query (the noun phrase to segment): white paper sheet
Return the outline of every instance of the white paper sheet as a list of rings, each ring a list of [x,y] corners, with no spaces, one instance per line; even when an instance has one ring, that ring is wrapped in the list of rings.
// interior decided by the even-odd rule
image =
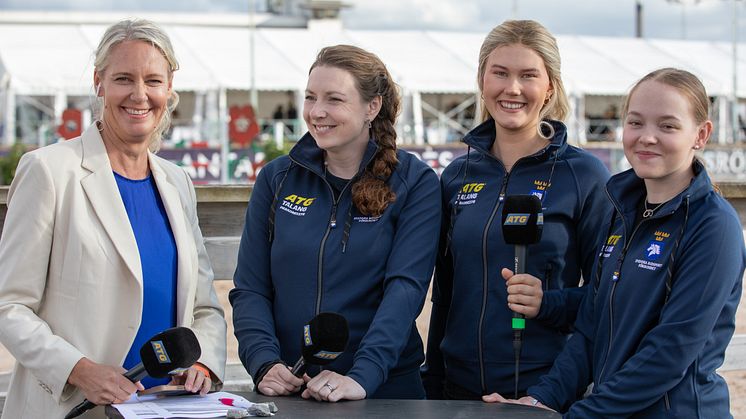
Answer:
[[[198,395],[178,396],[165,397],[159,398],[153,395],[141,396],[135,395],[125,403],[112,405],[126,419],[136,419],[181,418],[208,418],[225,417],[229,409],[233,409],[233,407],[222,404],[219,398],[228,398],[251,404],[251,402],[240,396],[226,392],[214,392],[203,397]]]

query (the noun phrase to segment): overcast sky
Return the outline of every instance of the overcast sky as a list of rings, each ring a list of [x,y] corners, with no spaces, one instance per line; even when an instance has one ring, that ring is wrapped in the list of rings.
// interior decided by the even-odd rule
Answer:
[[[354,6],[341,14],[346,27],[372,29],[435,29],[486,32],[507,18],[537,19],[556,34],[570,34],[612,36],[634,36],[634,20],[635,0],[344,0]],[[643,32],[646,37],[663,38],[694,39],[732,41],[733,0],[641,0],[643,7]],[[138,11],[247,12],[251,0],[10,0],[0,0],[0,9]],[[746,42],[746,0],[736,0],[740,42]],[[254,0],[257,5],[265,4],[267,0]]]

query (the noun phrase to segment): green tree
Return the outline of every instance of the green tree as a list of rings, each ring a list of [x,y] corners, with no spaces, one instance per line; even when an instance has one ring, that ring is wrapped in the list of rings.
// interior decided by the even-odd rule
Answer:
[[[12,181],[15,175],[18,163],[21,157],[25,152],[25,148],[21,143],[17,143],[13,145],[5,156],[0,156],[0,184],[5,185],[9,185]]]
[[[268,140],[270,141],[265,141],[262,147],[265,154],[265,164],[280,156],[288,154],[291,146],[287,141],[283,141],[283,144],[281,148],[277,146],[274,140]]]

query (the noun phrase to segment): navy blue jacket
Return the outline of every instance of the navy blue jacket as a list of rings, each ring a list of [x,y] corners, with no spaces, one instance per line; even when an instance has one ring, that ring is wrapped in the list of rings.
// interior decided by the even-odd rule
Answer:
[[[320,312],[338,312],[348,320],[350,336],[346,352],[325,368],[353,378],[372,397],[386,386],[387,380],[401,374],[416,372],[424,359],[421,339],[414,322],[422,308],[433,269],[440,225],[440,196],[437,176],[433,170],[408,152],[398,151],[399,164],[387,182],[397,196],[380,217],[363,216],[351,203],[351,184],[345,188],[336,204],[331,187],[324,177],[323,152],[307,133],[288,154],[272,161],[259,174],[249,203],[234,277],[235,287],[230,293],[235,331],[239,346],[239,358],[253,377],[264,363],[280,359],[292,365],[300,358],[303,325]],[[373,159],[378,146],[370,140],[359,172]],[[401,394],[412,394],[413,389],[393,389]]]
[[[471,148],[470,152],[452,162],[441,176],[444,218],[433,292],[433,309],[428,339],[427,364],[423,371],[428,397],[438,397],[437,388],[443,377],[475,394],[499,393],[512,397],[514,386],[514,358],[511,323],[512,314],[507,305],[507,289],[500,269],[513,267],[514,246],[505,244],[501,227],[502,196],[517,194],[535,194],[542,199],[544,226],[540,243],[528,246],[526,272],[542,280],[544,295],[539,314],[535,319],[527,320],[523,338],[519,391],[523,391],[549,369],[564,345],[583,295],[579,287],[582,272],[588,278],[594,260],[599,227],[610,209],[602,191],[609,174],[602,162],[587,152],[566,144],[566,128],[562,123],[554,121],[555,136],[547,147],[536,153],[518,160],[510,172],[490,152],[495,136],[495,123],[491,118],[468,133],[464,140]]]
[[[734,330],[736,308],[740,299],[746,254],[742,227],[735,211],[713,188],[703,167],[698,162],[695,166],[696,175],[689,187],[663,206],[653,217],[644,220],[635,228],[635,216],[645,191],[643,181],[630,170],[614,176],[607,185],[608,195],[615,208],[613,222],[610,216],[603,229],[608,232],[599,253],[600,266],[579,312],[575,333],[547,376],[527,392],[547,405],[564,413],[567,418],[730,418],[727,384],[715,371],[723,362],[725,350]],[[590,382],[595,382],[592,392],[587,398],[572,404],[583,393]]]

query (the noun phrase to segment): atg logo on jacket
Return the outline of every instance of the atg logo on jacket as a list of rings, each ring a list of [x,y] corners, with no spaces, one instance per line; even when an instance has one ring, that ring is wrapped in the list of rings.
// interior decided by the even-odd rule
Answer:
[[[285,197],[282,202],[280,208],[282,210],[296,216],[305,216],[308,209],[313,203],[316,197],[311,197],[309,198],[294,194],[292,194]]]
[[[606,242],[602,248],[600,254],[601,257],[607,258],[610,256],[621,237],[621,235],[611,235],[607,238]]]
[[[458,201],[458,205],[462,206],[467,205],[471,205],[475,203],[480,191],[482,191],[486,184],[487,183],[469,183],[464,185],[458,194],[457,193],[456,200]]]

